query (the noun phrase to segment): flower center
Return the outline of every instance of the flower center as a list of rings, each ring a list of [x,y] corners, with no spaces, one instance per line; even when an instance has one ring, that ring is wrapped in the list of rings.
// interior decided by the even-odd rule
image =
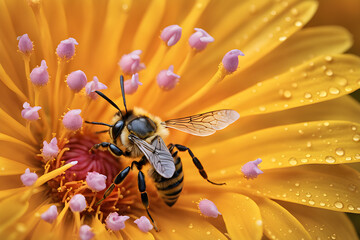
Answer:
[[[53,161],[49,161],[49,171],[56,169],[61,165],[69,163],[73,161],[78,161],[78,164],[66,171],[64,175],[61,175],[52,179],[48,183],[52,190],[52,196],[55,201],[64,203],[70,200],[73,195],[81,193],[85,198],[88,206],[87,210],[84,214],[90,213],[100,214],[105,217],[112,211],[126,212],[136,199],[136,182],[133,176],[129,175],[127,179],[116,187],[112,193],[99,207],[95,205],[102,197],[106,189],[98,192],[91,190],[85,181],[86,177],[89,172],[96,172],[107,176],[106,183],[106,187],[109,187],[115,177],[123,167],[116,158],[107,151],[103,151],[99,150],[89,151],[94,144],[101,142],[96,135],[88,133],[80,133],[70,137],[68,141],[64,145],[57,159]]]

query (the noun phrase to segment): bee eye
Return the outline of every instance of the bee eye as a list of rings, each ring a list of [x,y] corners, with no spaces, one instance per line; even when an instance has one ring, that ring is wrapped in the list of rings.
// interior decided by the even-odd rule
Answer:
[[[155,124],[152,120],[147,117],[140,117],[133,120],[128,123],[127,127],[129,131],[137,136],[142,139],[144,139],[154,133],[156,129],[156,125]]]

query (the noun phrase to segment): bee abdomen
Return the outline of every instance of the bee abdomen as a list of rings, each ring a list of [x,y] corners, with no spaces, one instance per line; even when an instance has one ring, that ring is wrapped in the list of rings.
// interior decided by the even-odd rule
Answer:
[[[156,187],[160,196],[168,206],[172,206],[175,204],[179,197],[181,193],[183,187],[184,173],[183,175],[182,165],[180,157],[176,156],[176,154],[173,154],[174,157],[175,169],[174,175],[170,178],[166,178],[162,177],[154,171],[150,174],[154,180],[155,184]]]

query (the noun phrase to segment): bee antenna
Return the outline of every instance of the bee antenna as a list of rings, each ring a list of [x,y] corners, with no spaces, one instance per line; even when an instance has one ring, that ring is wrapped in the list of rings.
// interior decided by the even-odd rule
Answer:
[[[119,107],[110,99],[104,94],[103,93],[99,91],[95,91],[95,93],[96,93],[103,98],[118,110],[122,116],[122,113]]]
[[[113,127],[113,125],[108,124],[100,122],[93,122],[85,121],[85,123],[90,124],[98,125],[102,125],[110,127]]]
[[[127,113],[126,101],[125,98],[124,83],[124,78],[122,74],[120,77],[120,84],[122,93],[124,108],[125,106],[125,112]]]

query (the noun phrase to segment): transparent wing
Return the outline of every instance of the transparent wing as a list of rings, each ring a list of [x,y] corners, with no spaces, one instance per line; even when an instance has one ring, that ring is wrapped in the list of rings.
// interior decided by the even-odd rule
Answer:
[[[193,135],[200,136],[208,136],[214,133],[218,130],[224,129],[226,127],[237,120],[240,116],[236,111],[228,109],[218,110],[191,116],[182,118],[168,120],[162,123],[165,127],[176,129]]]
[[[158,173],[165,178],[171,178],[175,171],[175,165],[172,156],[164,142],[160,136],[155,137],[151,144],[150,144],[134,135],[130,133],[129,139],[136,144],[136,145],[144,154],[151,164],[152,164],[156,171]]]

